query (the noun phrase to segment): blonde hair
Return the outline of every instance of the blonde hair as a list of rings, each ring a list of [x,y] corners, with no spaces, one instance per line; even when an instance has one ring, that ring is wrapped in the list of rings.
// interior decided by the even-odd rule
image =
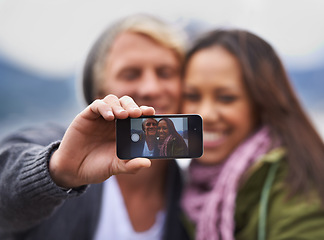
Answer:
[[[86,101],[90,104],[94,99],[94,97],[98,95],[101,89],[104,78],[104,73],[109,52],[115,40],[121,33],[128,32],[132,32],[145,35],[153,40],[162,46],[172,50],[175,54],[181,64],[184,60],[185,55],[186,41],[185,34],[179,29],[177,29],[173,26],[153,16],[146,14],[137,14],[135,15],[131,15],[116,22],[105,30],[98,39],[92,48],[88,55],[85,68],[84,67],[83,82],[83,91]]]

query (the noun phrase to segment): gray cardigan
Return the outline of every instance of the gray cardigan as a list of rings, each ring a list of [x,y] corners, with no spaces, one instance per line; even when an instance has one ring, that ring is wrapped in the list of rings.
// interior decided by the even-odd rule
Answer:
[[[16,240],[20,239],[41,240],[45,239],[50,240],[92,239],[96,230],[100,213],[102,194],[102,184],[96,184],[89,186],[83,186],[68,193],[59,188],[51,179],[48,170],[48,163],[51,153],[57,148],[64,133],[64,129],[54,125],[48,125],[42,127],[24,130],[5,139],[0,144],[0,240]],[[181,173],[176,163],[173,159],[170,163],[167,187],[167,215],[163,239],[189,239],[181,220],[182,213],[179,206],[179,202],[182,185]]]

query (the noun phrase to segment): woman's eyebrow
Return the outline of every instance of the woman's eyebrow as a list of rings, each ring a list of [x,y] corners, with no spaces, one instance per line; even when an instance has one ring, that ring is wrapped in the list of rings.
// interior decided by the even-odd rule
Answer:
[[[241,89],[238,88],[233,86],[221,86],[223,87],[218,87],[213,91],[216,93],[232,92],[236,92]]]

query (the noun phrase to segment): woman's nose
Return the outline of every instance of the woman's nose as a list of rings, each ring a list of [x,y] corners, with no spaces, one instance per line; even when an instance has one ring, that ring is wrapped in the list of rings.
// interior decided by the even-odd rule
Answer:
[[[199,113],[205,121],[216,121],[218,120],[220,116],[220,112],[218,108],[217,109],[217,104],[212,101],[206,100],[200,104],[199,111]]]

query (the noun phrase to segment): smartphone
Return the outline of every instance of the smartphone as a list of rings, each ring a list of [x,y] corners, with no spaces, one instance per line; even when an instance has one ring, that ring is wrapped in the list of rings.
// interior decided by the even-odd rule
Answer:
[[[118,158],[125,160],[139,157],[143,157],[153,159],[198,158],[202,155],[203,151],[202,120],[201,116],[197,114],[174,114],[170,115],[163,115],[143,116],[138,118],[116,119],[116,145]]]

